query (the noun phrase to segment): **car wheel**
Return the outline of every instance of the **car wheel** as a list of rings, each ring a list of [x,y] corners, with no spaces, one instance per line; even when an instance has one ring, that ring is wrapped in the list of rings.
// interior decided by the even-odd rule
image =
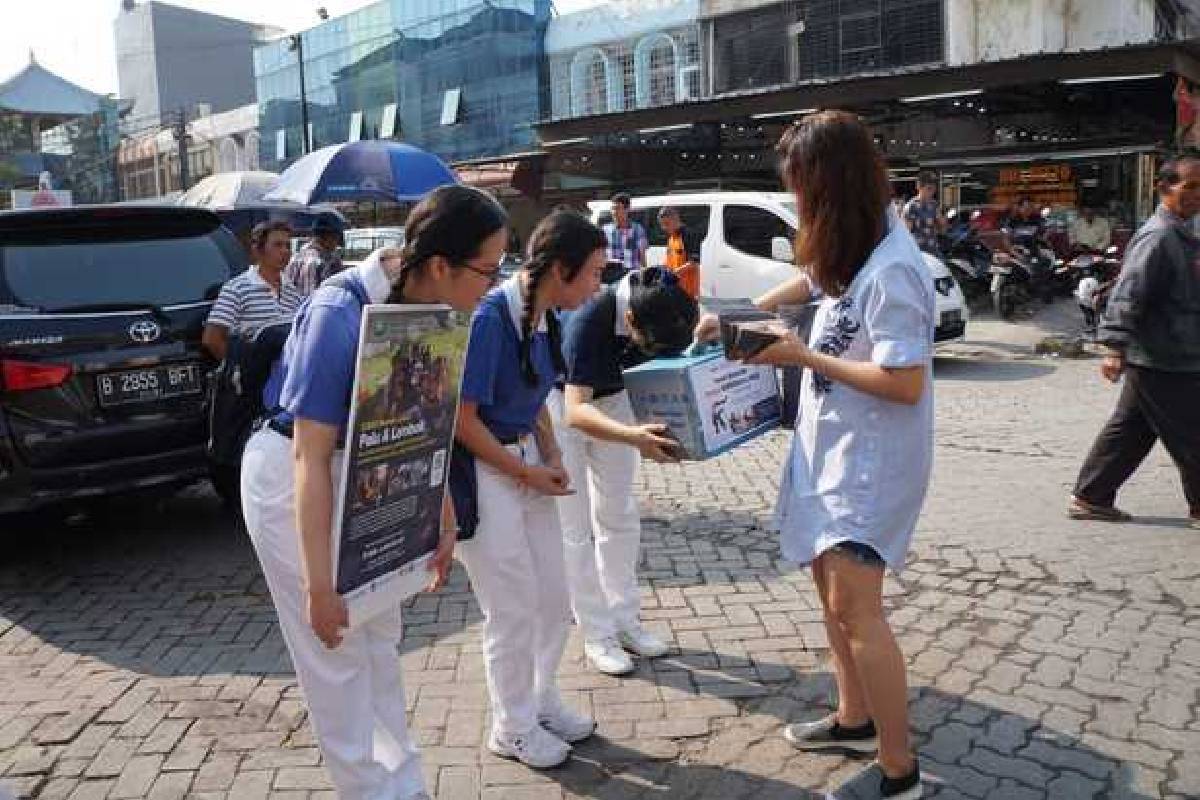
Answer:
[[[1001,319],[1008,320],[1014,316],[1016,309],[1016,290],[1014,286],[1006,281],[999,288],[993,295],[994,308],[996,313]]]
[[[210,481],[214,490],[227,510],[240,516],[241,512],[240,483],[240,466],[218,465],[210,465]]]

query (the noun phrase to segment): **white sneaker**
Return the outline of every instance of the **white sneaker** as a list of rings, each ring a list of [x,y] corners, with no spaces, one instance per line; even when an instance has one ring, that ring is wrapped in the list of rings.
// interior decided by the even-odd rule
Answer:
[[[598,641],[589,641],[584,643],[584,650],[585,654],[594,667],[602,673],[615,676],[626,674],[633,671],[634,667],[632,660],[615,638],[608,638]]]
[[[548,710],[539,715],[539,722],[541,726],[560,739],[570,744],[575,744],[591,736],[595,731],[597,726],[596,722],[592,717],[574,710],[559,701]]]
[[[561,765],[570,757],[571,749],[569,744],[543,728],[539,726],[525,734],[507,735],[492,731],[487,744],[488,749],[499,757],[517,760],[529,767],[537,769],[547,769]]]
[[[640,626],[618,632],[619,643],[626,649],[640,656],[648,658],[656,658],[666,655],[670,649],[669,645]]]

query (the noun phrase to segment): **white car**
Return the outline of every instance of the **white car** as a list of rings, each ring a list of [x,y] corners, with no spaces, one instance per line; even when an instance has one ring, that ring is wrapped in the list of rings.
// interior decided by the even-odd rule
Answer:
[[[701,296],[722,299],[754,298],[793,276],[795,267],[793,245],[798,224],[793,195],[784,193],[750,192],[704,192],[686,194],[634,197],[631,204],[631,217],[645,226],[650,242],[648,261],[651,265],[664,262],[666,236],[658,224],[658,210],[667,205],[677,208],[686,227],[702,236],[700,272]],[[936,257],[924,254],[937,291],[938,322],[934,341],[943,342],[964,338],[968,315],[967,306],[960,288],[945,265]],[[606,201],[589,202],[593,223],[602,224],[612,221],[611,203]]]
[[[344,243],[342,252],[343,264],[347,267],[357,266],[378,248],[387,246],[394,247],[404,247],[404,227],[376,227],[374,228],[357,228],[347,229],[344,233]]]

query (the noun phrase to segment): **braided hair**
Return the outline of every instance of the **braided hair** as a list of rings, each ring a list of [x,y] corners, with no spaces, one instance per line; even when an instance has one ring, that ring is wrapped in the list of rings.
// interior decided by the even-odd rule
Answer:
[[[699,315],[698,303],[681,286],[678,276],[672,271],[663,267],[655,266],[629,273],[631,325],[640,335],[650,355],[677,355],[690,345]]]
[[[606,247],[608,242],[602,231],[577,212],[561,209],[553,212],[539,223],[530,237],[527,262],[522,271],[528,276],[523,286],[524,309],[521,320],[519,355],[521,372],[526,383],[532,386],[538,383],[538,374],[532,358],[532,334],[535,327],[535,308],[538,286],[557,264],[564,282],[571,282],[577,277],[593,253]],[[555,312],[549,309],[544,313],[555,371],[561,375],[566,369],[561,347],[562,337],[560,323]]]
[[[507,214],[492,196],[481,190],[460,185],[445,185],[430,192],[409,213],[405,226],[405,242],[402,248],[380,254],[383,261],[398,257],[403,261],[400,273],[393,283],[388,303],[402,303],[405,286],[410,276],[424,267],[427,261],[434,256],[444,257],[452,268],[458,268],[478,255],[481,246],[491,236],[507,224]]]

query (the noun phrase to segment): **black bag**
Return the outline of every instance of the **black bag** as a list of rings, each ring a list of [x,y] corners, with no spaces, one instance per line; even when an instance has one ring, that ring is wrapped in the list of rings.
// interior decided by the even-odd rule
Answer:
[[[478,490],[474,456],[461,444],[455,441],[452,447],[450,459],[448,484],[456,517],[459,542],[471,539],[475,534],[479,523],[478,502]]]
[[[225,358],[214,373],[209,412],[209,426],[206,450],[209,460],[215,465],[232,467],[240,464],[241,457],[256,420],[264,414],[263,392],[274,364],[281,352],[291,329],[289,322],[266,326],[248,337],[230,335]]]

